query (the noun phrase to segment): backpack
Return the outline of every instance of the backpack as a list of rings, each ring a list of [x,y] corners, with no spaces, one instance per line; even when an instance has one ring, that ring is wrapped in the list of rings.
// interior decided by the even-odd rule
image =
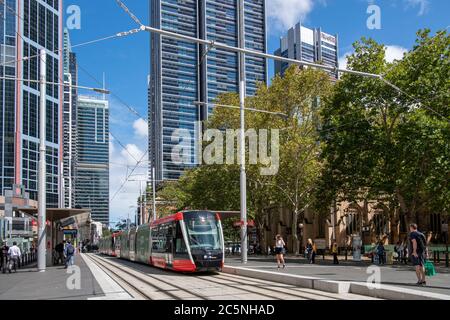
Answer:
[[[67,255],[73,255],[74,253],[74,247],[71,245],[70,244],[67,248]]]
[[[418,248],[417,248],[419,252],[424,253],[425,253],[426,249],[426,242],[425,235],[423,233],[417,232],[418,233],[417,244]]]

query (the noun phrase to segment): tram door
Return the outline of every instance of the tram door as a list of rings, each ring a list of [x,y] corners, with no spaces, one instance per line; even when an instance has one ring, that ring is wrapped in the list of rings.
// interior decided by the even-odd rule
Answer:
[[[132,229],[130,230],[129,239],[129,258],[131,261],[135,261],[136,259],[135,251],[136,243],[136,229]]]
[[[166,240],[166,260],[167,264],[171,266],[173,265],[174,253],[174,244],[173,246],[174,238],[174,224],[169,224],[167,231]]]

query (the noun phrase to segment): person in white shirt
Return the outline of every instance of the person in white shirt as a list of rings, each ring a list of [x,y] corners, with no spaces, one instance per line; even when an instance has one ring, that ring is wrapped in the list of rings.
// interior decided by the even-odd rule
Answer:
[[[21,256],[21,252],[19,247],[18,247],[16,242],[13,242],[13,246],[9,248],[8,253],[10,260],[9,268],[8,270],[10,274],[12,270],[12,268],[14,268],[14,271],[17,272],[17,268],[18,262]]]

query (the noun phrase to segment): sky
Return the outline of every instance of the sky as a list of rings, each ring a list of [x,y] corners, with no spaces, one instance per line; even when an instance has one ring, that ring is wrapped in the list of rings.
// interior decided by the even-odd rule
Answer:
[[[110,222],[116,222],[120,219],[134,218],[141,180],[146,178],[148,161],[145,155],[148,145],[147,120],[147,78],[149,71],[149,33],[142,32],[137,34],[76,47],[72,50],[77,54],[79,69],[79,85],[95,87],[100,87],[105,73],[106,87],[113,93],[109,96],[110,106],[110,129],[111,133],[110,154],[110,192],[111,202]],[[414,46],[416,33],[419,29],[428,28],[433,32],[450,27],[450,1],[446,0],[266,0],[268,7],[268,52],[272,53],[278,48],[280,36],[284,35],[289,28],[301,21],[304,26],[312,28],[320,26],[325,33],[338,34],[341,66],[345,66],[345,56],[352,53],[352,44],[363,36],[371,37],[387,46],[387,60],[401,59],[403,54]],[[67,12],[74,4],[80,8],[80,29],[70,29],[71,43],[75,45],[109,36],[136,28],[136,24],[118,5],[115,0],[64,0],[66,19],[70,23],[73,11]],[[144,24],[149,24],[149,0],[122,0]],[[371,5],[376,5],[380,10],[380,18],[381,24],[379,29],[369,29],[366,23],[374,12],[366,13]],[[144,155],[144,160],[130,179],[119,193],[117,192],[131,170]],[[269,78],[273,76],[273,61],[269,61]],[[93,95],[89,91],[79,93]]]

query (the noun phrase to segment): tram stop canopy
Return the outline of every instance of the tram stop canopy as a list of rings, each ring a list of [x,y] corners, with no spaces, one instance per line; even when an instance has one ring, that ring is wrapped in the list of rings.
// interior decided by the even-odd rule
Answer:
[[[82,229],[86,229],[86,233],[90,233],[91,215],[91,209],[71,209],[47,208],[46,212],[47,230],[46,232],[47,236],[46,243],[47,241],[47,251],[46,258],[48,267],[52,262],[52,253],[56,244],[61,242],[64,238],[64,234],[63,227],[76,226],[76,229],[79,233]],[[38,218],[38,208],[18,208],[16,211]]]

